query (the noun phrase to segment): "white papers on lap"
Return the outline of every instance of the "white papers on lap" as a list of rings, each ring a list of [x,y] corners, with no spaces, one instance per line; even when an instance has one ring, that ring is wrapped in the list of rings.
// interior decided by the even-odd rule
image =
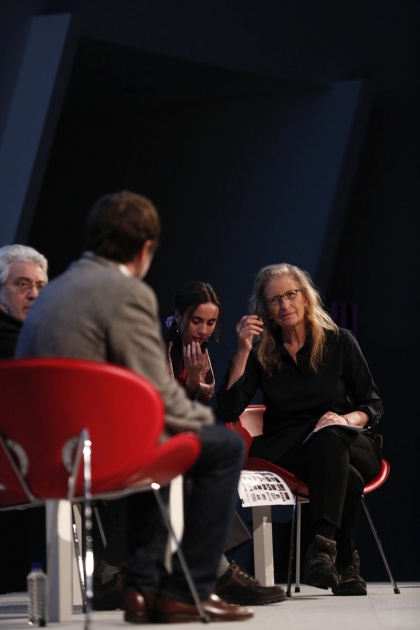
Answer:
[[[323,429],[325,429],[331,427],[339,427],[344,429],[347,430],[355,432],[366,432],[366,428],[360,426],[337,423],[337,424],[324,425],[324,426],[317,428],[314,429],[306,438],[303,442],[302,444],[305,444],[314,434]]]
[[[285,482],[279,475],[265,471],[248,471],[244,470],[241,473],[238,490],[242,506],[249,507],[260,505],[294,505],[294,500],[293,494]]]

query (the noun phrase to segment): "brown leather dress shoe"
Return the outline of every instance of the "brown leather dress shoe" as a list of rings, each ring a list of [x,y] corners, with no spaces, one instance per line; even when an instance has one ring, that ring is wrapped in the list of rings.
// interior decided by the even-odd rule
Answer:
[[[154,605],[156,596],[155,593],[145,593],[144,595],[132,589],[125,594],[123,602],[124,620],[127,622],[138,624],[144,624],[154,622]]]
[[[201,620],[197,607],[193,604],[189,604],[182,602],[163,596],[158,596],[155,609],[155,621],[158,623],[181,623],[192,622]],[[252,609],[227,603],[216,595],[212,593],[207,599],[202,602],[203,608],[210,621],[217,621],[221,622],[228,621],[241,621],[253,617],[253,613]]]

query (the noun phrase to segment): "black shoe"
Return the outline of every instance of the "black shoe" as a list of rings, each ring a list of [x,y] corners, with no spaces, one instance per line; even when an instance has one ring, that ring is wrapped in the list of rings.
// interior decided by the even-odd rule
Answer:
[[[114,575],[112,579],[105,583],[102,583],[95,579],[94,578],[93,591],[93,595],[92,606],[93,610],[101,611],[122,609],[123,605],[123,596],[124,576],[122,572],[119,572]]]
[[[284,601],[286,598],[286,594],[282,588],[278,586],[262,586],[259,581],[247,573],[235,562],[231,562],[229,568],[225,574],[218,579],[215,587],[214,592],[225,601],[232,604],[243,605],[262,605]]]
[[[347,566],[337,567],[339,575],[339,582],[337,587],[333,588],[333,593],[338,596],[342,595],[349,596],[360,596],[367,595],[366,583],[360,575],[360,558],[356,550],[354,551],[351,563]]]
[[[336,546],[336,542],[328,539],[320,535],[316,535],[314,541],[308,548],[306,556],[303,582],[314,587],[325,589],[331,588],[333,589],[337,588],[339,582],[338,573],[335,567],[335,562],[337,554]]]

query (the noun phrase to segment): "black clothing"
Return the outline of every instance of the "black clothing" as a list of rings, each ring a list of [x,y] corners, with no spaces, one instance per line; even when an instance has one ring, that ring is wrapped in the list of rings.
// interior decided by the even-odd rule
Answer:
[[[45,537],[45,510],[42,506],[25,511],[18,511],[4,512],[0,514],[0,555],[1,561],[0,584],[0,593],[26,590],[26,577],[30,570],[30,566],[33,561],[40,561],[45,565],[46,552]],[[15,348],[23,323],[0,310],[0,359],[13,358]]]
[[[22,327],[23,323],[0,310],[0,358],[11,358],[14,356],[14,352],[18,337]]]
[[[347,430],[344,425],[333,425],[316,433],[297,453],[295,460],[276,463],[289,469],[308,484],[310,503],[310,517],[314,535],[321,532],[325,524],[333,526],[334,535],[330,536],[337,541],[338,563],[346,567],[350,563],[355,547],[356,532],[361,499],[365,485],[379,473],[381,466],[381,450],[371,435]]]
[[[311,337],[307,338],[303,347],[297,352],[297,364],[284,347],[279,334],[274,351],[281,354],[282,367],[270,376],[264,372],[253,351],[250,353],[244,375],[227,391],[227,373],[217,396],[217,415],[226,422],[236,420],[259,388],[263,393],[263,402],[266,407],[263,424],[263,435],[254,438],[249,455],[262,458],[290,470],[308,483],[313,534],[323,534],[327,525],[335,532],[339,560],[344,566],[350,562],[354,550],[356,525],[364,485],[378,474],[381,466],[381,451],[372,434],[372,430],[378,423],[383,411],[382,403],[366,362],[356,340],[348,330],[340,329],[338,336],[329,330],[324,358],[316,373],[310,367]],[[346,429],[344,425],[332,425],[316,433],[303,445],[305,438],[311,433],[320,417],[328,411],[343,415],[356,410],[364,412],[369,416],[368,433],[360,433]]]
[[[307,435],[312,431],[320,417],[327,411],[333,411],[340,415],[356,410],[366,412],[370,419],[369,427],[373,428],[378,423],[383,411],[382,403],[366,362],[356,340],[350,331],[340,328],[338,336],[327,330],[327,348],[324,360],[316,373],[311,370],[309,361],[312,342],[309,337],[297,354],[297,365],[279,338],[273,351],[280,353],[283,364],[281,370],[269,376],[264,372],[253,351],[250,354],[244,375],[226,392],[227,374],[217,394],[217,415],[225,422],[235,421],[250,402],[257,390],[261,388],[265,407],[263,436],[254,439],[250,454],[274,462],[280,460],[288,451],[301,445]]]

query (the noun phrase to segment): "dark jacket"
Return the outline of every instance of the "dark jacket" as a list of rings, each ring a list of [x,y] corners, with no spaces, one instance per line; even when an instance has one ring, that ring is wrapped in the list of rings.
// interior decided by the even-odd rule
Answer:
[[[0,310],[0,358],[11,358],[13,357],[19,334],[21,330],[23,323]]]
[[[283,363],[282,369],[269,376],[263,370],[253,351],[249,357],[244,375],[227,391],[226,387],[228,378],[227,372],[217,396],[217,415],[225,422],[235,421],[250,402],[258,389],[263,392],[263,402],[266,407],[263,422],[263,435],[254,440],[251,451],[252,455],[274,461],[279,460],[287,451],[300,445],[314,428],[320,417],[327,411],[333,411],[341,415],[356,410],[364,412],[369,416],[369,429],[378,424],[383,412],[382,402],[368,366],[357,341],[350,331],[340,328],[338,335],[327,331],[327,350],[323,361],[316,374],[310,367],[310,354],[312,342],[309,336],[297,354],[297,364],[292,358],[279,338],[274,351],[280,353]]]

